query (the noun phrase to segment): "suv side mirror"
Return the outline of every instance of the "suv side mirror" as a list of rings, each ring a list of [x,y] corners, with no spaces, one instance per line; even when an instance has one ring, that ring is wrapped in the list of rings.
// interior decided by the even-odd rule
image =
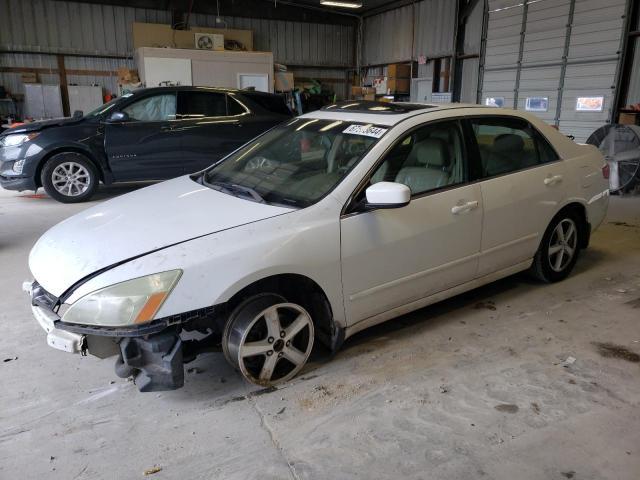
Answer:
[[[398,208],[406,206],[410,203],[411,195],[411,189],[406,185],[395,182],[379,182],[372,185],[366,189],[366,206],[369,208]]]
[[[85,115],[84,114],[82,110],[75,110],[73,113],[72,118],[76,119],[81,118]]]
[[[112,123],[121,123],[126,122],[130,120],[130,118],[128,114],[124,112],[116,111],[117,112],[113,112],[107,119],[107,122]]]

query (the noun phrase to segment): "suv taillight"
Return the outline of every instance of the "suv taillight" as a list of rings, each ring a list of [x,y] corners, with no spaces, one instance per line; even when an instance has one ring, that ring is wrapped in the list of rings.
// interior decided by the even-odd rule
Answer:
[[[610,174],[610,167],[608,163],[605,163],[602,168],[602,172],[604,179],[609,180]]]

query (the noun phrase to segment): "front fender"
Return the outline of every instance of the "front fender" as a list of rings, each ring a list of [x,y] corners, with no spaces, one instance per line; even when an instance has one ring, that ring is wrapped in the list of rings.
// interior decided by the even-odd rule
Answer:
[[[68,298],[67,303],[73,303],[86,294],[112,284],[166,270],[179,269],[183,271],[182,277],[171,294],[158,313],[158,317],[173,315],[226,302],[241,289],[260,279],[277,274],[297,274],[306,276],[317,283],[324,291],[331,305],[336,323],[344,325],[344,309],[342,296],[340,262],[339,224],[337,208],[323,209],[320,202],[314,207],[208,235],[169,247],[133,260],[107,271],[83,284]]]

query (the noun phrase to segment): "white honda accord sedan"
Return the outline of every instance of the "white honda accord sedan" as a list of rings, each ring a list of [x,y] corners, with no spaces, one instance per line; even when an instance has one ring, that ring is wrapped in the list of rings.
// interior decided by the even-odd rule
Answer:
[[[447,106],[361,102],[335,104],[292,120],[265,133],[202,172],[160,183],[99,204],[52,227],[35,245],[28,260],[35,281],[25,283],[35,317],[47,333],[48,345],[65,351],[105,357],[116,356],[116,374],[134,377],[141,391],[179,388],[184,382],[183,365],[203,352],[220,350],[248,381],[265,386],[291,379],[305,366],[316,339],[335,350],[350,336],[363,329],[526,269],[546,283],[567,278],[592,232],[604,219],[608,203],[607,167],[596,147],[579,145],[535,117],[516,111],[455,104]]]

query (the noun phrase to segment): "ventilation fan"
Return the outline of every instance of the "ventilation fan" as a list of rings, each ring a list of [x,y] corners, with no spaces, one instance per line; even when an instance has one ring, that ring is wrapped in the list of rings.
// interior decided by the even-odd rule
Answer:
[[[587,139],[587,143],[598,147],[605,157],[608,164],[610,173],[609,177],[610,189],[612,193],[619,192],[624,193],[633,190],[640,182],[640,127],[633,125],[608,124],[601,127],[597,130]]]

